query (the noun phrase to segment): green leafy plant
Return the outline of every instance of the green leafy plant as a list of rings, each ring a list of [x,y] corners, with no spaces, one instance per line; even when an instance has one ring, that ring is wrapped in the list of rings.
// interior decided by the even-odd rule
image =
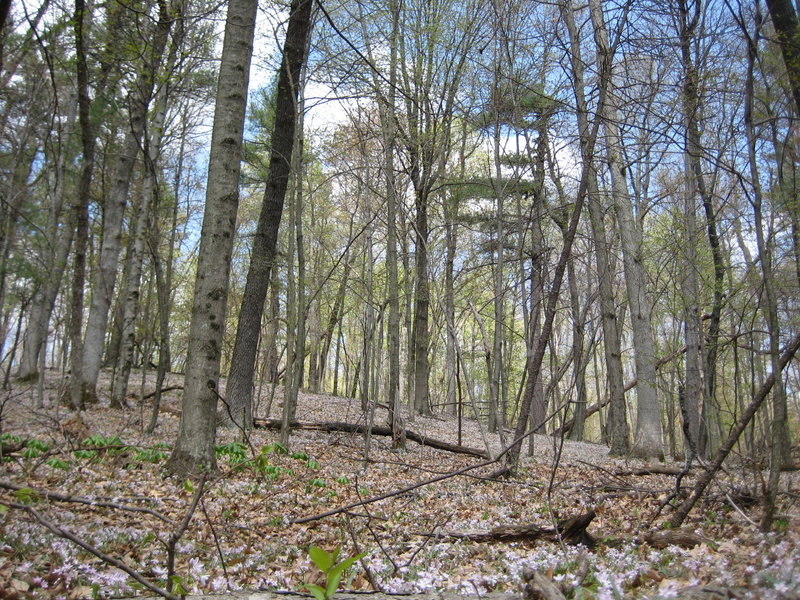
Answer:
[[[297,451],[290,454],[291,458],[298,460],[302,460],[306,461],[310,459],[307,453],[301,451]]]
[[[136,448],[135,451],[134,460],[140,462],[144,462],[156,464],[166,459],[168,455],[164,450],[157,448]]]
[[[348,485],[349,483],[349,479],[345,476],[341,476],[336,479],[337,484],[338,483],[344,485]]]
[[[361,553],[337,562],[342,547],[337,547],[333,552],[329,552],[322,548],[315,546],[311,546],[308,551],[309,557],[325,576],[326,584],[324,588],[318,585],[312,584],[306,584],[304,587],[310,591],[316,600],[331,600],[338,590],[342,578],[345,572],[357,561],[366,556],[366,553]]]
[[[13,494],[18,501],[22,504],[26,505],[30,505],[34,504],[40,500],[39,496],[33,489],[26,487],[15,490]]]
[[[75,458],[80,459],[84,459],[89,460],[93,459],[97,457],[97,451],[93,450],[75,450],[73,454]]]
[[[37,439],[30,439],[27,443],[22,453],[23,458],[37,458],[49,450],[49,445]]]
[[[312,478],[306,486],[306,493],[308,493],[315,487],[321,488],[325,488],[326,484],[324,480],[320,478]]]
[[[47,460],[46,464],[53,468],[63,470],[71,470],[71,465],[67,462],[61,459],[54,457]]]

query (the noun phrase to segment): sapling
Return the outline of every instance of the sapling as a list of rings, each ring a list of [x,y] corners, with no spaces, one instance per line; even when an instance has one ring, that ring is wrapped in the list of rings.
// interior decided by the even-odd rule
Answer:
[[[312,593],[316,600],[331,600],[337,592],[343,574],[357,561],[366,556],[366,553],[360,553],[345,559],[340,562],[336,562],[342,547],[337,547],[333,552],[329,552],[322,548],[315,546],[311,546],[308,551],[309,557],[325,576],[326,584],[324,588],[318,585],[306,583],[304,587]]]

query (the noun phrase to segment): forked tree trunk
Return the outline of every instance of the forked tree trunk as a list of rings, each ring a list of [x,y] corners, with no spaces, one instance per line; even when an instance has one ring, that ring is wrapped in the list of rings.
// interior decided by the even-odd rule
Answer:
[[[571,34],[572,68],[576,93],[577,117],[582,139],[582,152],[583,168],[587,170],[587,188],[590,223],[592,232],[602,319],[604,352],[609,389],[610,403],[606,432],[610,440],[611,454],[624,455],[629,451],[629,432],[625,402],[621,342],[613,287],[614,271],[604,218],[604,209],[597,183],[597,174],[593,165],[594,157],[588,153],[592,134],[588,119],[588,111],[584,88],[584,69],[571,6],[566,8],[569,12],[565,14]]]
[[[88,401],[97,401],[96,388],[104,350],[111,302],[115,289],[122,235],[123,218],[128,198],[128,193],[136,159],[140,151],[148,110],[173,20],[169,15],[165,0],[158,0],[160,15],[153,34],[152,43],[146,54],[135,84],[131,88],[128,99],[130,104],[129,125],[115,171],[113,185],[108,198],[104,205],[103,232],[98,268],[93,279],[93,290],[84,343],[82,373],[82,392]]]
[[[76,47],[77,90],[78,96],[78,117],[81,131],[82,149],[82,164],[80,178],[73,207],[73,224],[75,232],[75,240],[73,256],[73,274],[72,279],[69,330],[70,355],[69,359],[71,371],[69,398],[73,409],[84,409],[84,404],[81,389],[82,341],[82,326],[84,307],[84,287],[86,271],[86,255],[88,243],[88,210],[95,155],[96,140],[90,114],[91,104],[89,88],[85,26],[90,20],[84,0],[75,0],[75,13],[74,24]]]

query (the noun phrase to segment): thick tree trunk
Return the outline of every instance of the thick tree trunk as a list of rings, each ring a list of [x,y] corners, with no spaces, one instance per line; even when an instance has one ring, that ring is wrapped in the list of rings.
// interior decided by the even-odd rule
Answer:
[[[216,412],[221,354],[229,284],[229,275],[239,197],[238,193],[243,130],[258,0],[229,0],[219,76],[208,171],[205,209],[202,227],[188,348],[184,395],[177,443],[167,465],[169,471],[181,477],[216,470],[215,442],[216,432]]]
[[[270,165],[265,194],[254,239],[245,289],[240,310],[227,390],[227,400],[231,416],[226,416],[227,422],[248,429],[252,428],[252,396],[256,354],[263,310],[272,268],[275,261],[277,240],[291,168],[297,118],[297,105],[300,89],[300,78],[311,30],[311,0],[292,0],[281,65],[278,75],[275,124],[273,132]]]

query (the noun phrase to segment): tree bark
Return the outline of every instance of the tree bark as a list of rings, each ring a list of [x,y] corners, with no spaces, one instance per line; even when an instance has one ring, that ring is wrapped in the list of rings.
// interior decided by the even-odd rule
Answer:
[[[131,265],[124,291],[121,339],[120,350],[115,372],[111,404],[114,408],[125,406],[129,378],[133,361],[134,346],[136,335],[136,321],[138,317],[141,279],[148,229],[152,218],[153,208],[157,203],[158,186],[156,165],[159,157],[168,100],[166,87],[162,87],[156,98],[154,115],[151,119],[152,125],[151,130],[143,129],[144,150],[144,178],[139,205],[137,209],[131,248]],[[175,15],[170,15],[165,0],[159,0],[159,20],[156,26],[154,45],[163,49],[166,45]],[[165,73],[171,73],[174,67],[177,48],[173,47],[167,62]]]
[[[607,423],[607,429],[612,455],[625,455],[629,450],[629,431],[624,392],[621,342],[613,286],[614,271],[610,245],[607,237],[602,197],[598,189],[594,158],[587,151],[594,143],[588,117],[589,113],[584,90],[584,70],[579,43],[572,13],[568,13],[566,17],[570,28],[576,34],[571,36],[572,66],[576,96],[577,116],[582,139],[581,145],[583,168],[589,170],[586,174],[590,224],[594,243],[594,254],[596,264],[602,321],[604,354],[606,361],[606,371],[609,387],[610,405]],[[592,412],[586,411],[583,418],[588,417]]]
[[[136,159],[141,147],[149,107],[172,22],[171,18],[166,14],[166,6],[161,3],[162,13],[156,26],[151,45],[147,52],[136,81],[128,95],[129,109],[129,125],[115,171],[113,187],[104,205],[103,234],[98,268],[93,279],[93,290],[84,343],[81,376],[82,392],[89,401],[97,401],[96,388],[104,350],[110,306],[115,289],[122,235],[123,218],[128,198],[128,193]]]
[[[78,105],[78,118],[81,131],[82,149],[82,164],[80,178],[73,207],[73,221],[75,233],[69,331],[71,376],[70,380],[69,397],[73,409],[80,410],[85,407],[81,390],[82,342],[82,326],[84,307],[84,286],[86,275],[86,254],[88,243],[88,207],[94,164],[96,141],[90,113],[92,103],[89,94],[89,86],[85,27],[90,18],[84,0],[75,0],[75,12],[74,25],[76,45],[76,58]]]
[[[777,41],[780,46],[788,76],[795,105],[796,114],[800,116],[800,30],[797,15],[791,0],[765,0],[777,35]]]
[[[611,178],[612,198],[622,244],[624,272],[630,310],[634,345],[634,358],[638,382],[637,389],[637,415],[633,449],[633,454],[643,458],[663,458],[662,437],[655,364],[655,344],[652,326],[650,302],[647,293],[647,279],[642,252],[642,234],[636,223],[628,194],[624,167],[621,157],[622,144],[618,125],[620,117],[613,99],[613,94],[609,93],[610,99],[597,110],[605,128],[607,159]],[[590,0],[590,11],[598,57],[608,75],[608,89],[613,90],[614,55],[609,43],[605,20],[599,0]]]
[[[277,240],[291,168],[297,118],[297,105],[300,89],[300,78],[311,30],[312,0],[292,0],[277,88],[275,121],[266,190],[255,235],[244,293],[240,310],[227,390],[227,399],[232,417],[226,416],[227,425],[235,424],[246,429],[252,428],[252,398],[255,361],[262,315],[271,272],[275,261]]]
[[[760,524],[762,530],[767,531],[772,527],[781,469],[788,450],[789,435],[788,430],[786,393],[781,375],[783,366],[779,347],[780,331],[778,316],[778,306],[774,282],[772,235],[766,240],[762,206],[763,200],[756,151],[756,136],[753,112],[755,100],[754,79],[754,69],[757,56],[760,33],[760,17],[757,4],[756,9],[756,29],[753,36],[748,36],[748,55],[744,115],[752,189],[751,201],[754,211],[756,240],[765,299],[761,302],[769,336],[769,355],[771,367],[771,374],[776,374],[772,391],[772,412],[769,429],[770,472],[764,500],[764,510]]]
[[[189,338],[185,384],[177,444],[167,464],[168,471],[180,477],[216,470],[215,442],[216,432],[216,412],[222,343],[227,304],[231,258],[239,198],[238,193],[243,130],[258,0],[229,0],[219,75],[208,171],[205,209],[201,235]]]

